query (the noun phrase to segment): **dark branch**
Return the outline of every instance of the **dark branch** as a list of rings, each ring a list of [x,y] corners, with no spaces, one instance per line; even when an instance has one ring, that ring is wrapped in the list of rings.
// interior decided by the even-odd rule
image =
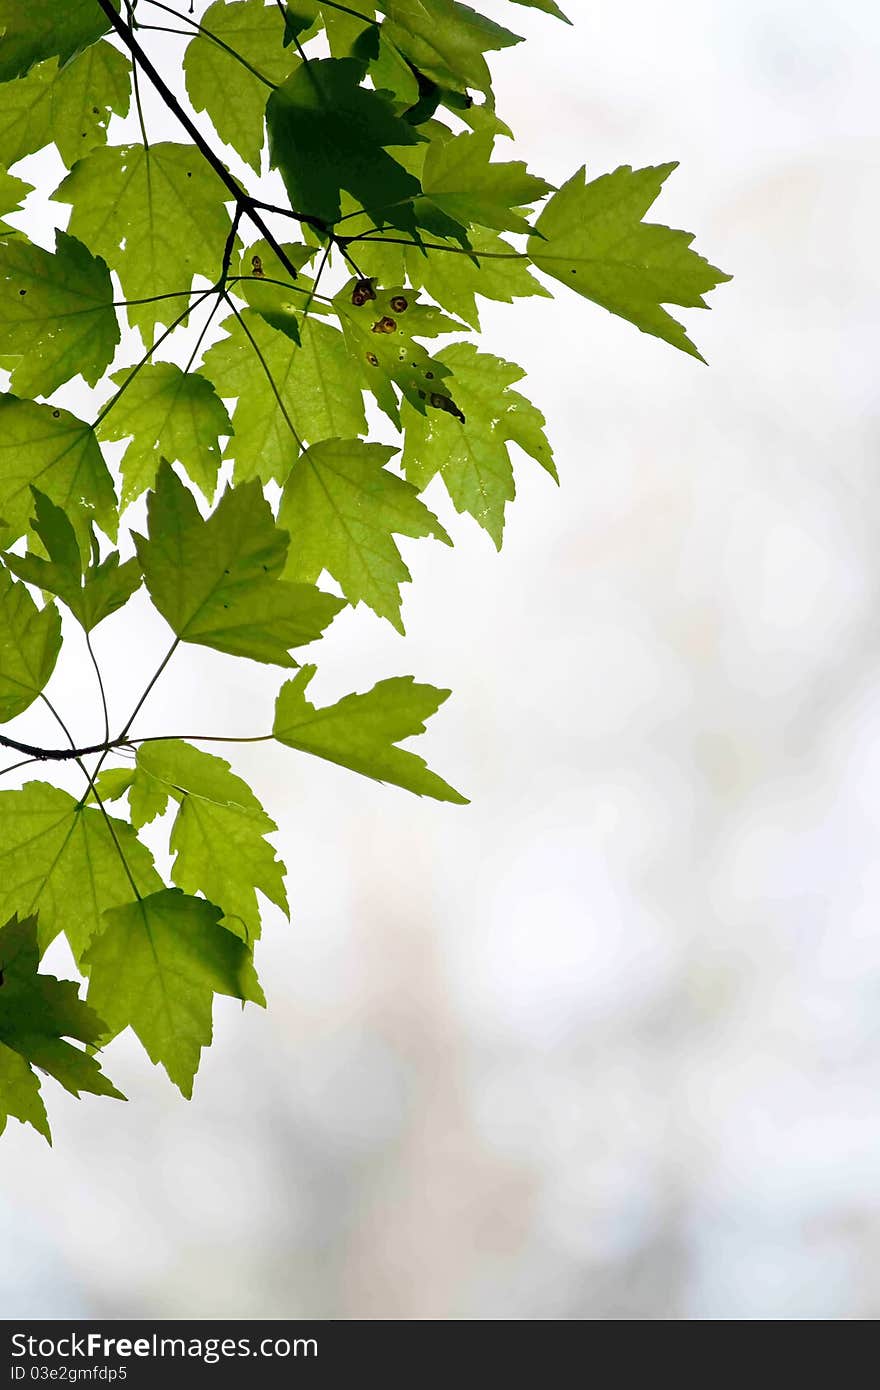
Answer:
[[[111,0],[96,0],[112,27],[160,94],[168,107],[181,123],[200,152],[236,203],[236,208],[244,211],[271,247],[291,278],[297,278],[297,271],[280,244],[273,235],[259,211],[257,203],[228,171],[222,161],[202,135],[137,40],[131,28],[114,9]],[[328,226],[323,219],[291,210],[291,215],[297,220],[327,234]]]
[[[43,748],[0,735],[0,745],[25,754],[34,761],[58,761],[77,760],[87,755],[105,753],[113,748],[125,745],[127,741],[125,738],[110,740],[81,748],[67,747],[61,749]]]

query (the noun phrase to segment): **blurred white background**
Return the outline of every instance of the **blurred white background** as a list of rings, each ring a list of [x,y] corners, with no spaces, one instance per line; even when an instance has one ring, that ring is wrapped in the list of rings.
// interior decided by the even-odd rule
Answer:
[[[257,958],[271,1006],[265,1014],[223,1000],[191,1105],[184,1102],[132,1041],[113,1044],[106,1066],[132,1103],[78,1102],[50,1087],[55,1148],[14,1124],[0,1143],[0,1304],[5,1316],[620,1319],[872,1319],[880,1314],[880,685],[876,360],[880,11],[866,1],[708,0],[568,0],[575,29],[499,0],[490,8],[531,41],[494,57],[499,105],[531,167],[560,183],[583,160],[590,172],[679,158],[654,216],[697,233],[696,247],[737,278],[687,319],[708,369],[573,296],[484,308],[484,345],[527,367],[526,391],[546,412],[563,488],[521,455],[503,552],[431,490],[457,549],[404,541],[415,582],[405,593],[406,640],[361,608],[335,622],[313,690],[321,700],[407,672],[454,690],[419,750],[473,801],[469,809],[435,805],[267,745],[235,760],[277,819],[294,912],[292,926],[270,911]],[[180,654],[151,699],[142,732],[200,727],[252,733],[267,721],[278,674],[194,649]],[[140,602],[96,634],[121,712],[165,645],[164,625]],[[97,722],[89,670],[70,662],[51,687],[84,736]],[[20,168],[53,183],[53,155]],[[177,40],[166,40],[167,70],[177,77]],[[152,106],[151,127],[176,135]]]

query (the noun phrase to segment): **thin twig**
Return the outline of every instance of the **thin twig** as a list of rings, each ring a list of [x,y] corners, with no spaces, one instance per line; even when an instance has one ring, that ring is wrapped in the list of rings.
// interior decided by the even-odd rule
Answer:
[[[198,22],[162,3],[157,0],[146,0],[146,2],[172,15],[179,20],[189,25],[196,31],[234,58],[264,85],[274,90],[277,85],[268,78],[239,53],[214,33]],[[169,30],[168,32],[176,33],[191,37],[186,31]],[[158,26],[137,25],[138,28],[154,28]]]
[[[301,451],[304,447],[303,441],[296,430],[291,420],[285,404],[281,396],[271,371],[261,350],[242,315],[226,291],[224,296],[248,339],[263,369],[280,410],[290,431]]]
[[[93,665],[99,688],[104,720],[104,731],[105,742],[109,742],[110,737],[109,726],[109,715],[105,689],[101,672],[91,641],[90,634],[85,631],[85,638],[87,649]]]
[[[141,99],[137,58],[132,65],[133,88],[138,119],[143,143],[145,150],[149,150],[149,144],[144,117]],[[134,27],[134,10],[131,0],[125,0],[129,21],[129,26]]]
[[[212,286],[198,295],[194,303],[188,305],[176,319],[170,324],[147,350],[117,391],[101,409],[92,424],[92,429],[96,430],[109,412],[116,405],[123,393],[161,345],[192,311],[196,309],[209,295],[218,293],[216,286]]]

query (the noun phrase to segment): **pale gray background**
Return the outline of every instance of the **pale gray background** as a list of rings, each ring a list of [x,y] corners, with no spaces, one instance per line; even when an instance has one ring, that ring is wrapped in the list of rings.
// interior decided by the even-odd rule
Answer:
[[[270,1010],[217,1007],[217,1037],[187,1106],[132,1043],[114,1044],[106,1064],[133,1103],[75,1102],[47,1083],[56,1149],[13,1123],[0,1146],[0,1305],[5,1316],[627,1319],[870,1319],[880,1313],[880,717],[876,341],[880,11],[862,2],[573,0],[574,31],[510,4],[491,7],[533,42],[495,57],[499,103],[532,166],[559,182],[584,159],[590,169],[681,159],[656,211],[738,278],[687,322],[711,365],[707,369],[572,296],[485,309],[485,344],[528,368],[527,392],[546,410],[563,490],[518,456],[518,493],[500,558],[469,519],[455,520],[439,489],[428,497],[454,526],[456,549],[410,543],[405,642],[362,608],[336,621],[314,690],[329,699],[388,674],[411,672],[455,690],[422,746],[434,766],[474,798],[469,809],[433,805],[267,745],[238,760],[278,820],[294,910],[293,926],[269,912],[259,959]],[[190,725],[250,733],[268,720],[277,675],[193,649],[178,658],[151,700],[143,732]],[[142,602],[97,633],[121,712],[167,639]],[[82,734],[99,731],[87,666],[71,659],[51,688]],[[63,398],[88,413],[87,393],[74,386]],[[28,167],[49,179],[56,164],[45,155]]]

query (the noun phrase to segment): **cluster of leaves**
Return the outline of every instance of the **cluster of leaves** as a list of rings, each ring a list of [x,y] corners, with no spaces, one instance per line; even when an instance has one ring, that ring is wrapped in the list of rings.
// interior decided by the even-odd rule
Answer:
[[[0,793],[0,954],[0,1129],[9,1114],[49,1135],[34,1066],[75,1092],[117,1095],[91,1053],[127,1027],[187,1096],[211,1031],[214,994],[264,1003],[253,962],[262,897],[287,911],[283,868],[268,838],[276,826],[226,760],[179,739],[131,732],[152,683],[124,723],[114,722],[95,661],[104,738],[79,747],[46,692],[66,633],[89,644],[92,631],[143,586],[171,633],[154,681],[181,642],[296,671],[279,689],[273,729],[255,734],[421,795],[460,804],[465,799],[400,742],[418,733],[449,693],[398,675],[319,708],[307,696],[315,667],[291,655],[317,643],[342,607],[362,603],[402,632],[401,586],[409,577],[396,537],[451,539],[419,494],[439,475],[457,512],[470,514],[500,547],[506,506],[514,496],[512,443],[556,477],[542,413],[516,389],[523,372],[468,339],[480,327],[478,302],[546,295],[553,280],[689,354],[699,354],[667,306],[695,307],[724,276],[693,251],[689,234],[643,220],[674,165],[615,171],[588,181],[583,168],[559,189],[495,149],[511,132],[496,112],[486,54],[519,42],[517,35],[457,0],[218,0],[194,18],[186,6],[154,0],[0,0],[0,217],[14,215],[31,188],[7,167],[52,144],[68,170],[50,196],[70,218],[50,249],[28,238],[26,217],[0,222],[0,366],[9,377],[0,412],[0,721],[8,723],[43,701],[67,740],[53,749],[0,735],[22,764],[71,761],[84,777],[80,799],[43,779]],[[40,952],[63,932],[89,997],[37,971]],[[150,142],[140,97],[150,84],[179,123],[180,140]],[[86,421],[55,402],[57,390],[76,377],[103,392],[97,417]],[[163,881],[139,832],[168,813],[171,887]],[[184,366],[175,361],[176,335],[194,314],[205,320],[195,351]],[[134,98],[142,139],[108,144],[113,117],[125,117]],[[248,191],[248,172],[277,171],[278,199],[272,205]],[[367,441],[367,398],[388,420],[396,445]],[[182,66],[154,59],[156,30],[184,42]],[[147,492],[145,534],[126,528],[125,509]],[[510,0],[564,20],[555,0]]]

